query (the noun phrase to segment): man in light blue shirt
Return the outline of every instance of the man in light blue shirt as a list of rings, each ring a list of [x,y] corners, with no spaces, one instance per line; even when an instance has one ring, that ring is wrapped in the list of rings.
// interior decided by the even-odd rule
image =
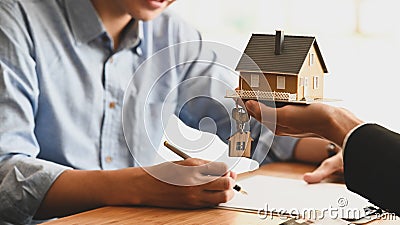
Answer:
[[[161,49],[180,43],[201,40],[200,34],[174,16],[162,12],[172,1],[157,0],[121,1],[97,0],[1,0],[0,8],[0,220],[13,223],[30,223],[33,218],[44,219],[70,214],[105,205],[149,205],[190,208],[210,206],[229,200],[233,196],[232,187],[236,176],[220,163],[209,163],[194,159],[182,161],[177,164],[198,168],[184,172],[185,176],[208,181],[194,187],[179,187],[156,180],[139,166],[151,166],[151,143],[143,140],[144,127],[138,127],[146,116],[152,118],[146,135],[151,136],[154,143],[159,142],[162,135],[161,115],[151,113],[160,111],[166,96],[178,83],[201,76],[208,81],[191,84],[192,90],[201,90],[201,93],[182,90],[170,103],[170,113],[178,114],[184,122],[196,128],[202,117],[208,116],[215,120],[219,127],[230,123],[229,117],[212,108],[212,102],[200,100],[184,106],[183,95],[186,99],[207,92],[210,97],[223,96],[223,92],[212,78],[218,75],[217,68],[197,66],[195,62],[171,70],[168,78],[160,83],[152,94],[153,98],[146,102],[139,98],[141,92],[148,88],[147,82],[153,82],[154,76],[133,76],[143,62]],[[252,157],[261,162],[291,159],[297,140],[286,137],[277,138],[253,120],[251,128],[257,142],[257,156]],[[122,125],[124,93],[131,79],[138,91],[128,96],[133,111],[145,104],[149,111],[146,115],[137,111],[132,114],[133,131],[127,139],[132,143],[130,152],[125,141]],[[180,172],[179,168],[169,163],[148,167],[155,172],[165,171]],[[200,55],[201,48],[196,51],[185,52],[186,48],[177,49],[187,60],[194,59]],[[225,129],[216,131],[225,140],[232,130],[229,126]],[[263,157],[271,148],[270,155]]]

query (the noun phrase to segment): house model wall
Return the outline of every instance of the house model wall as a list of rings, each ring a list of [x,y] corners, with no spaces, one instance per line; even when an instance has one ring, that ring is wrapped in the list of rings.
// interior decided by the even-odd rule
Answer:
[[[283,31],[276,31],[276,35],[260,34],[253,34],[237,66],[236,70],[240,72],[239,89],[232,93],[228,93],[226,97],[239,97],[243,99],[262,99],[280,101],[310,101],[323,99],[324,76],[328,71],[315,37],[284,35]]]

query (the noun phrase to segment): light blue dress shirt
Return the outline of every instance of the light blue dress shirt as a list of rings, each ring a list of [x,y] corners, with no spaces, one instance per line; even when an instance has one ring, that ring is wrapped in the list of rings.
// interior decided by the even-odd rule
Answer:
[[[224,113],[224,109],[232,109],[233,103],[226,100],[214,101],[207,98],[191,98],[201,96],[223,98],[225,90],[212,77],[234,85],[238,77],[225,77],[215,65],[202,66],[192,63],[170,68],[167,74],[155,82],[155,73],[136,74],[143,62],[160,50],[172,45],[201,39],[200,34],[179,19],[166,13],[149,22],[133,21],[124,30],[119,48],[114,52],[112,40],[106,32],[90,0],[1,0],[0,5],[0,221],[24,224],[32,222],[32,218],[50,186],[63,171],[70,168],[90,170],[117,169],[132,166],[150,165],[153,157],[150,148],[154,150],[162,135],[162,113],[176,114],[189,125],[198,129],[201,118],[209,117],[216,121],[218,135],[225,141],[233,130],[228,114]],[[252,157],[261,162],[289,159],[297,139],[285,138],[274,138],[272,134],[255,121],[251,121],[251,130],[257,145]],[[199,48],[176,47],[173,53],[186,60],[197,59],[201,53],[202,44],[194,44]],[[185,80],[187,85],[172,95],[167,94]],[[128,132],[126,144],[122,123],[122,110]],[[128,95],[124,97],[125,91],[132,80]],[[216,60],[215,55],[211,54],[209,59]],[[271,146],[269,157],[264,157]],[[194,79],[202,76],[205,80]],[[124,99],[127,107],[123,108]]]

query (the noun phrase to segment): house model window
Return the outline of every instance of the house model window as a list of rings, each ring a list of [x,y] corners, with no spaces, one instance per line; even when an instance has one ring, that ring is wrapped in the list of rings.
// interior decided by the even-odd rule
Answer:
[[[285,89],[285,77],[283,76],[277,76],[277,89]]]
[[[259,87],[259,75],[257,74],[252,74],[251,77],[251,81],[250,83],[251,87]]]
[[[299,87],[303,87],[304,85],[304,78],[302,77],[300,77],[299,83]]]
[[[308,87],[308,83],[309,81],[308,77],[305,77],[304,80],[304,86],[307,87]]]
[[[310,62],[309,63],[311,67],[314,63],[315,58],[314,60],[315,56],[314,53],[310,53],[310,58],[309,56],[310,60]]]
[[[319,87],[319,77],[318,76],[314,76],[313,79],[313,87],[314,89],[318,89]]]

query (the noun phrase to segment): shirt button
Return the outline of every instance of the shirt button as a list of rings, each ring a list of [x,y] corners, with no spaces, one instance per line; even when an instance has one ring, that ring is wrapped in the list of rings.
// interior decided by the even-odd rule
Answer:
[[[136,48],[136,52],[140,57],[143,53],[143,52],[141,48],[139,47]]]
[[[112,64],[114,61],[113,57],[110,57],[109,62]]]
[[[105,159],[106,164],[107,163],[111,163],[113,159],[112,158],[111,156],[107,156]]]
[[[110,102],[109,104],[109,108],[112,109],[114,109],[116,107],[116,103],[114,102]]]

